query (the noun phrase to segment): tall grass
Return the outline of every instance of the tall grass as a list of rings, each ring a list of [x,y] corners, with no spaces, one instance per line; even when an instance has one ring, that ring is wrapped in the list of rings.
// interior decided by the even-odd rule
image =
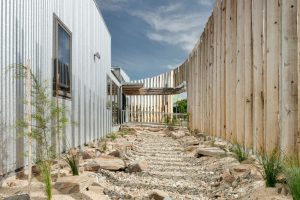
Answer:
[[[260,157],[260,163],[263,167],[263,177],[266,183],[266,186],[269,187],[275,187],[275,185],[277,182],[277,177],[282,171],[282,160],[281,160],[279,152],[277,150],[273,150],[272,153],[268,153],[264,152]]]
[[[249,155],[248,153],[243,146],[237,143],[236,143],[232,146],[231,151],[232,152],[233,152],[236,158],[239,162],[242,162],[248,159]]]
[[[51,161],[40,161],[38,164],[39,170],[40,168],[41,176],[45,185],[45,192],[47,196],[47,199],[50,200],[52,199],[52,185],[51,168]]]
[[[77,163],[77,155],[76,155],[72,153],[69,155],[65,155],[63,158],[66,163],[67,163],[70,168],[72,172],[72,175],[75,176],[79,175]]]
[[[288,186],[290,190],[290,192],[294,200],[300,200],[300,163],[298,158],[287,158],[285,164],[284,169],[284,173],[286,177],[286,181]]]

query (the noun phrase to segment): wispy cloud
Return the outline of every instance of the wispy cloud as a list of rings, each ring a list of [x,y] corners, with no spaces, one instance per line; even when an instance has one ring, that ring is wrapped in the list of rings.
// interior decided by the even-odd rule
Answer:
[[[200,5],[207,6],[212,6],[214,4],[214,0],[197,0],[197,1]]]
[[[199,12],[199,10],[188,12],[184,6],[183,2],[178,2],[178,3],[161,6],[154,10],[141,10],[135,11],[131,13],[132,15],[140,18],[146,22],[150,27],[146,34],[148,38],[154,41],[167,43],[167,44],[180,46],[183,50],[187,51],[191,51],[200,35],[206,22],[210,12]]]
[[[182,63],[174,63],[176,64],[171,64],[167,65],[167,68],[170,70],[172,70],[180,66]]]
[[[96,0],[98,4],[102,10],[117,11],[123,9],[124,7],[125,6],[131,1],[133,0]]]

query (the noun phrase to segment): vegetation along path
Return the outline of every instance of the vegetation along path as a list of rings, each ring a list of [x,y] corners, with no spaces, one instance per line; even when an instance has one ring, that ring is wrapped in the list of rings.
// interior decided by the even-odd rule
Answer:
[[[101,170],[100,174],[105,177],[108,183],[105,191],[111,198],[134,199],[207,199],[261,199],[268,197],[278,199],[287,199],[287,195],[282,197],[273,191],[260,190],[261,197],[251,194],[259,188],[263,188],[264,184],[259,169],[252,164],[240,164],[229,152],[227,148],[229,144],[223,141],[212,141],[207,137],[203,135],[193,136],[189,134],[187,130],[182,130],[170,131],[166,129],[150,128],[138,128],[133,144],[132,150],[126,152],[126,158],[128,163],[139,163],[139,172],[128,173],[128,169],[124,171],[116,172]]]
[[[51,169],[53,189],[53,200],[121,200],[125,199],[146,200],[169,200],[186,200],[190,199],[203,200],[218,199],[222,200],[239,199],[243,200],[254,199],[279,200],[292,199],[283,184],[277,184],[275,188],[266,188],[261,173],[262,169],[254,157],[246,156],[242,164],[237,160],[236,155],[230,151],[232,145],[224,141],[212,138],[203,134],[190,133],[187,129],[132,125],[125,126],[117,133],[112,134],[103,140],[94,142],[78,150],[71,150],[68,155],[78,155],[79,176],[72,176],[69,166],[61,159],[57,160]],[[26,171],[17,177],[10,177],[5,180],[0,188],[0,199],[19,194],[26,193],[27,189]],[[32,187],[31,200],[47,199],[39,173],[35,171]]]

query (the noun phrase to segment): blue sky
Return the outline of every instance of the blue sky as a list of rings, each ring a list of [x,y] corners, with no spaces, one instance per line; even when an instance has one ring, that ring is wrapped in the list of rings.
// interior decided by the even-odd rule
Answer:
[[[112,36],[112,65],[121,67],[133,80],[138,79],[155,76],[179,66],[185,60],[189,53],[193,48],[202,32],[206,22],[212,11],[215,0],[97,0],[107,25]]]

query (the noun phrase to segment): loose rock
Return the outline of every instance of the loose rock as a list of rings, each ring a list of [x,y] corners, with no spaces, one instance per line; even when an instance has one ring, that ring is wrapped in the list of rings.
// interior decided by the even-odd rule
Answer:
[[[149,197],[150,199],[159,200],[163,200],[167,198],[169,198],[168,194],[163,191],[159,190],[154,190],[150,193]]]
[[[196,157],[201,157],[205,156],[216,157],[221,157],[225,156],[225,151],[219,148],[215,147],[209,147],[207,148],[200,148],[196,151],[195,156]]]
[[[128,169],[129,173],[140,172],[147,170],[148,166],[148,164],[146,160],[138,160],[134,162],[128,166]]]

